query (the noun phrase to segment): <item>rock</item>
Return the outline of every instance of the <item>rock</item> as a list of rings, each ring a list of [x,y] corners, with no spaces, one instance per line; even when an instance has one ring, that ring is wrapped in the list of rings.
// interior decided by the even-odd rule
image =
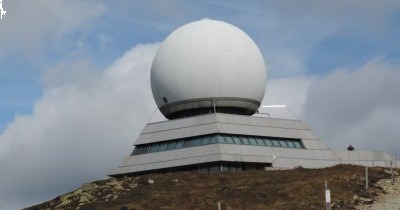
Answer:
[[[354,195],[352,199],[352,202],[356,202],[357,204],[359,202],[363,204],[371,204],[375,201],[374,200],[370,198],[366,198],[358,196],[359,195]]]
[[[113,179],[111,180],[107,183],[107,185],[112,186],[119,184],[120,184],[117,180]]]
[[[118,184],[116,185],[114,185],[114,189],[117,190],[124,190],[124,187],[122,185]]]
[[[135,183],[132,184],[130,184],[129,187],[130,188],[132,189],[137,187],[139,185]]]
[[[84,191],[89,192],[96,190],[99,186],[97,184],[93,183],[87,183],[83,184],[81,188],[83,192]]]
[[[391,171],[390,170],[386,170],[386,169],[383,171],[387,174],[391,175]],[[397,172],[398,171],[393,170],[393,174],[397,176],[400,174]]]
[[[373,199],[369,198],[359,197],[359,200],[364,204],[371,204],[375,201]]]
[[[82,189],[78,189],[76,190],[71,194],[75,195],[79,195],[84,191]]]
[[[113,194],[109,194],[104,197],[105,201],[106,202],[111,201],[109,200],[113,199],[114,195]]]
[[[124,189],[121,184],[121,183],[115,180],[111,181],[108,183],[108,187],[109,186],[116,190],[122,190]]]
[[[80,195],[79,202],[79,206],[89,203],[90,203],[91,200],[93,200],[93,196],[88,193],[83,193]]]
[[[180,181],[177,179],[173,179],[172,182],[176,182],[176,183]]]
[[[62,207],[64,207],[71,203],[73,201],[69,199],[70,197],[70,195],[65,195],[67,196],[62,196],[60,197],[61,203],[54,208],[57,209],[65,209]]]
[[[51,206],[49,207],[51,207],[55,206],[55,202],[53,201],[51,201],[49,205]]]
[[[109,194],[104,197],[106,199],[111,199],[114,195],[113,194]]]
[[[114,195],[112,198],[112,200],[116,200],[118,197],[118,195]]]
[[[351,201],[353,203],[358,203],[359,201],[359,196],[358,195],[354,195]]]
[[[155,183],[154,180],[150,179],[149,179],[146,181],[150,184],[154,184]]]

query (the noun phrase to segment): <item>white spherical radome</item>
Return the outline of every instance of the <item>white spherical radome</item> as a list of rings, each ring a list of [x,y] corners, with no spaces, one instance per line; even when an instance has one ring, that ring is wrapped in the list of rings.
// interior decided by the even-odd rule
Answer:
[[[245,32],[230,24],[221,21],[206,19],[192,22],[180,27],[170,34],[162,44],[156,54],[152,64],[151,73],[151,86],[154,98],[161,112],[170,119],[212,112],[219,112],[252,115],[258,109],[264,95],[266,83],[266,68],[262,54],[254,42]]]

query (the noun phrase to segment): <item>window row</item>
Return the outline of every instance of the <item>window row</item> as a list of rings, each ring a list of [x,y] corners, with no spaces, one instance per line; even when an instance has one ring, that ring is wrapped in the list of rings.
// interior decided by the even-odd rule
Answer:
[[[238,144],[245,145],[266,146],[271,147],[294,148],[300,148],[298,149],[305,148],[300,139],[279,138],[275,137],[246,136],[244,135],[217,134],[209,134],[211,135],[206,135],[187,138],[154,143],[149,144],[137,145],[131,155],[137,155],[149,153],[160,152],[170,150],[185,148],[218,143],[225,144]]]

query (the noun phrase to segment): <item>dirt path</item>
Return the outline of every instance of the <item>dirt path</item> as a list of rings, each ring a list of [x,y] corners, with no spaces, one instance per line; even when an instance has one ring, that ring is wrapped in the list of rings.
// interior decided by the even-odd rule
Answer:
[[[379,196],[377,200],[374,203],[370,205],[359,206],[357,209],[364,210],[400,210],[400,178],[398,177],[397,177],[393,185],[392,184],[390,179],[385,179],[378,181],[378,185],[382,187],[386,193]]]

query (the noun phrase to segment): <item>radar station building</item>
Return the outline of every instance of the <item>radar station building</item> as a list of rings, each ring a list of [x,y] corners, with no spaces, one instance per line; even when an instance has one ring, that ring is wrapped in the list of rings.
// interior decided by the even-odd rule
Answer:
[[[303,121],[298,120],[251,116],[258,111],[265,92],[267,71],[262,54],[255,43],[245,32],[230,24],[218,20],[203,19],[182,26],[170,34],[162,44],[155,56],[151,70],[151,86],[154,99],[160,111],[169,120],[147,124],[135,142],[133,152],[123,160],[122,164],[111,172],[110,176],[116,177],[131,174],[140,174],[158,172],[170,172],[192,170],[211,172],[274,168],[292,168],[296,167],[319,168],[344,163],[360,165],[389,167],[395,158],[385,152],[351,151],[334,151],[325,146],[321,140],[313,133]]]

